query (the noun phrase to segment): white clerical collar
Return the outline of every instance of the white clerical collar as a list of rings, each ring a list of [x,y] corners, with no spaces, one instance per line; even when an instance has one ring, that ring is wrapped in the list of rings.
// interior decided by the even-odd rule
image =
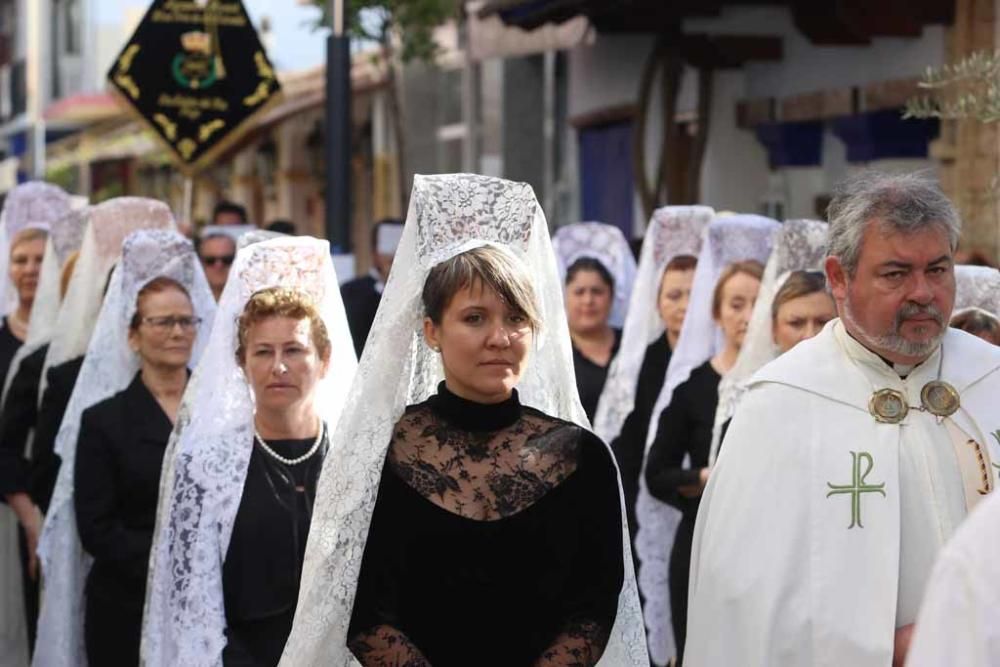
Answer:
[[[377,293],[380,294],[384,291],[385,285],[380,273],[375,267],[371,267],[369,271],[369,275],[373,278],[374,282],[374,288]]]

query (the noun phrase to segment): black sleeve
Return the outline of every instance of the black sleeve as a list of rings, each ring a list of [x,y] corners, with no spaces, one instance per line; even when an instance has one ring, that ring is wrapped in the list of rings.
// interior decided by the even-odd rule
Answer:
[[[678,487],[698,484],[700,472],[697,468],[686,469],[681,467],[685,456],[688,452],[691,436],[690,422],[687,415],[687,406],[683,396],[685,385],[681,385],[674,393],[672,400],[659,416],[656,435],[648,454],[645,477],[648,489],[653,496],[683,510],[689,499],[682,497],[677,491]]]
[[[38,408],[33,445],[35,468],[33,485],[38,497],[34,499],[45,512],[51,498],[61,459],[55,453],[55,442],[72,390],[72,385],[67,390],[61,377],[50,369],[47,375],[47,385]]]
[[[38,378],[27,365],[25,360],[20,366],[11,383],[0,418],[0,499],[7,494],[29,491],[29,473],[30,465],[25,456],[28,436],[37,419],[37,400]]]
[[[121,503],[127,500],[122,498],[116,466],[116,456],[114,442],[107,429],[107,413],[100,414],[92,408],[84,411],[81,420],[74,474],[74,504],[79,534],[83,548],[96,559],[109,563],[120,564],[128,575],[144,577],[150,545],[149,532],[127,529],[118,513]]]
[[[579,511],[589,518],[584,524],[580,557],[575,575],[576,583],[561,604],[563,616],[560,633],[541,656],[545,665],[594,665],[603,653],[615,621],[619,598],[624,581],[624,560],[622,522],[618,477],[607,448],[596,435],[582,430],[579,474],[584,474],[584,488]]]

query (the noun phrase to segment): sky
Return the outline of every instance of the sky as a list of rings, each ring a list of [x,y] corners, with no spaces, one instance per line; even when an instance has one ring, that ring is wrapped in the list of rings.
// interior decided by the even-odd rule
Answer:
[[[265,15],[270,19],[272,31],[268,46],[268,55],[279,71],[293,71],[313,68],[325,62],[325,44],[328,30],[314,30],[312,26],[319,16],[319,9],[309,6],[302,6],[295,0],[242,0],[254,24],[259,28],[261,20]],[[144,11],[150,4],[148,0],[91,0],[94,4],[97,24],[118,25],[132,10]]]

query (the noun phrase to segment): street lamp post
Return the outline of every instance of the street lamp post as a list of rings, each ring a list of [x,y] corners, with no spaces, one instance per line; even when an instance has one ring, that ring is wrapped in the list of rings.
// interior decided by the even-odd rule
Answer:
[[[345,5],[347,0],[331,0],[329,5],[332,27],[327,47],[326,90],[326,186],[325,190],[326,208],[326,234],[335,253],[348,253],[351,249],[350,233],[351,227],[351,170],[351,100],[349,39],[345,29]]]

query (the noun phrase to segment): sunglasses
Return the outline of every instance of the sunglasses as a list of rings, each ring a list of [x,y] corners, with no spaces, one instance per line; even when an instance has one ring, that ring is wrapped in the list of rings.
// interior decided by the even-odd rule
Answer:
[[[223,256],[203,256],[201,260],[203,264],[209,266],[221,263],[227,266],[231,266],[235,259],[235,255],[227,255]]]

